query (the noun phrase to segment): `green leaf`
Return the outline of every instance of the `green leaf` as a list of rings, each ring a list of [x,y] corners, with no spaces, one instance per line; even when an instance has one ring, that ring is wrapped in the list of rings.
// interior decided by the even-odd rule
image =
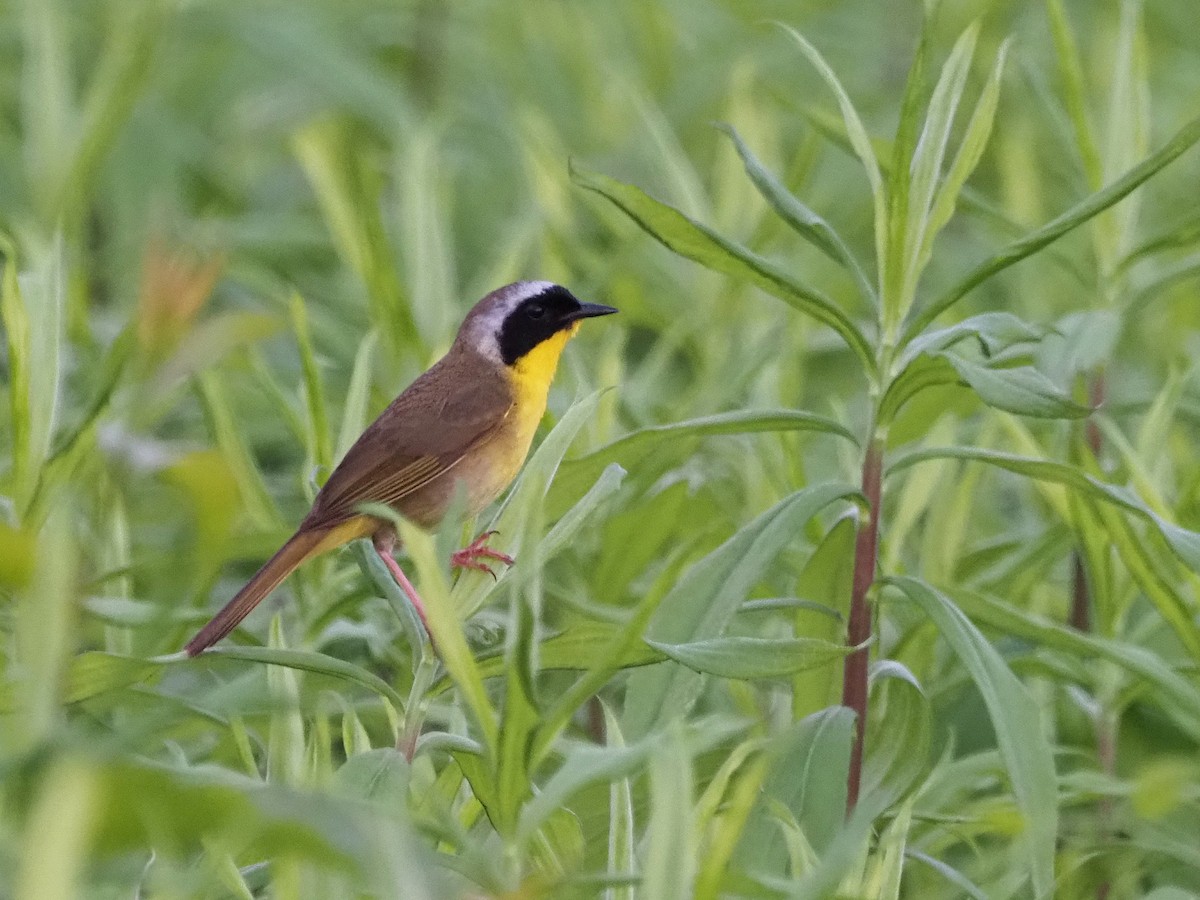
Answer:
[[[942,295],[930,303],[916,310],[905,330],[902,344],[912,340],[939,316],[950,308],[974,288],[1009,267],[1034,254],[1117,203],[1162,169],[1200,141],[1200,116],[1185,124],[1164,146],[1102,190],[1090,195],[1045,225],[1003,248],[979,264]]]
[[[337,771],[334,779],[338,792],[352,799],[368,801],[386,815],[401,818],[406,807],[411,766],[402,753],[391,747],[373,749],[350,756]]]
[[[1029,366],[1010,368],[994,368],[978,365],[948,351],[942,354],[960,376],[987,405],[1012,413],[1043,418],[1082,418],[1091,414],[1092,410],[1075,403],[1039,371]]]
[[[499,729],[496,711],[492,704],[475,660],[462,631],[463,620],[459,605],[453,599],[442,560],[437,553],[432,536],[403,519],[396,519],[399,535],[417,571],[416,586],[424,603],[431,640],[436,648],[438,656],[453,680],[462,698],[482,732],[483,743],[490,753],[497,748]]]
[[[836,75],[817,49],[796,30],[786,25],[779,26],[795,40],[804,54],[836,97],[849,141],[867,176],[872,195],[874,215],[875,247],[881,282],[887,256],[887,196],[881,172],[872,143],[852,102]]]
[[[606,198],[624,212],[649,234],[669,249],[720,273],[745,280],[835,330],[856,355],[866,371],[873,372],[875,367],[874,355],[866,338],[848,315],[823,293],[800,282],[777,265],[686,216],[677,210],[652,198],[639,189],[585,169],[572,161],[571,174],[576,183]]]
[[[769,638],[729,636],[679,644],[669,644],[647,639],[646,643],[666,656],[696,672],[734,679],[765,679],[780,678],[827,665],[842,658],[855,648],[811,638]]]
[[[859,492],[850,486],[834,484],[812,486],[791,495],[743,527],[719,547],[691,567],[663,599],[647,631],[657,640],[675,644],[719,636],[739,606],[779,553],[813,515],[837,501],[857,499]],[[685,715],[699,696],[705,676],[672,665],[634,672],[630,677],[624,721],[626,732],[640,737],[665,720]]]
[[[911,199],[912,164],[917,152],[917,137],[921,124],[921,114],[927,86],[927,69],[929,45],[934,31],[931,13],[925,10],[917,48],[907,76],[896,132],[886,170],[888,181],[888,212],[886,258],[880,263],[882,290],[894,297],[898,295],[905,276],[904,269],[906,259],[905,244],[912,239],[907,230]],[[899,308],[893,303],[891,310]]]
[[[817,712],[795,723],[773,738],[768,750],[773,760],[772,770],[763,788],[764,796],[780,803],[789,810],[811,846],[819,853],[825,852],[834,839],[845,820],[850,751],[854,733],[855,713],[846,707],[834,706]],[[774,872],[781,871],[787,858],[783,835],[770,819],[765,805],[748,825],[743,837],[741,853],[748,868]]]
[[[668,656],[640,641],[633,641],[615,658],[608,653],[614,639],[620,637],[624,630],[624,625],[584,620],[571,624],[563,631],[539,643],[539,668],[544,671],[550,670],[569,671],[587,670],[601,663],[612,666],[613,670],[638,667],[664,661]],[[500,649],[481,655],[478,659],[479,673],[486,679],[506,674],[507,664]],[[441,694],[451,685],[447,676],[443,676],[430,689],[430,695]]]
[[[366,425],[370,395],[371,366],[375,348],[378,343],[378,332],[372,331],[363,338],[356,354],[349,384],[344,401],[342,419],[339,430],[334,459],[335,463],[341,459],[361,434]]]
[[[730,865],[752,813],[759,805],[762,788],[773,760],[764,750],[766,739],[756,736],[742,741],[728,753],[714,776],[708,781],[696,805],[695,826],[705,839],[704,850],[696,880],[695,900],[716,900],[725,895],[721,887],[727,884]]]
[[[0,748],[10,756],[23,753],[50,739],[60,719],[60,709],[76,636],[75,605],[79,555],[71,503],[59,502],[51,511],[38,536],[37,554],[32,567],[32,578],[7,606],[6,670],[21,673],[24,677],[12,684],[19,689],[16,706],[18,712],[0,733]]]
[[[1195,660],[1200,660],[1200,630],[1195,603],[1180,593],[1176,586],[1149,552],[1146,539],[1132,528],[1128,519],[1106,504],[1097,504],[1097,511],[1113,544],[1133,579],[1176,634]]]
[[[1047,0],[1047,11],[1055,48],[1064,104],[1075,135],[1075,141],[1087,182],[1091,190],[1098,190],[1103,184],[1103,166],[1095,141],[1088,113],[1083,68],[1074,34],[1071,28],[1062,0]]]
[[[554,497],[576,497],[585,485],[594,482],[606,467],[615,463],[627,471],[636,471],[644,460],[662,448],[682,439],[693,437],[771,432],[807,431],[835,435],[857,443],[852,433],[833,419],[800,410],[736,410],[663,425],[652,426],[633,432],[579,458],[563,462],[553,490],[551,505]]]
[[[156,672],[160,666],[148,660],[96,651],[80,653],[71,661],[67,674],[63,701],[70,703],[79,702],[109,691],[144,681]]]
[[[693,793],[695,787],[691,749],[683,737],[681,723],[675,722],[659,740],[649,760],[650,810],[642,854],[642,896],[665,900],[692,900],[695,876],[699,868],[697,836],[694,821]]]
[[[898,376],[922,354],[948,349],[960,342],[969,338],[976,339],[988,355],[993,355],[1011,345],[1036,341],[1044,335],[1044,329],[1035,326],[1008,312],[989,312],[970,317],[949,327],[925,332],[909,343],[898,359],[895,369]]]
[[[889,424],[893,422],[907,403],[927,388],[960,384],[961,377],[951,364],[947,355],[942,353],[932,354],[923,353],[907,363],[902,373],[890,383],[881,402],[878,418],[879,424]]]
[[[729,136],[744,164],[747,174],[758,190],[784,222],[806,240],[831,259],[844,267],[853,277],[864,299],[876,304],[877,296],[858,261],[843,240],[828,222],[790,192],[777,176],[764,166],[747,146],[733,127],[725,124],[717,124],[719,128]]]
[[[917,450],[894,460],[887,469],[889,474],[926,460],[953,458],[980,462],[1040,481],[1057,484],[1132,513],[1154,526],[1181,561],[1194,571],[1200,572],[1200,533],[1187,530],[1164,519],[1135,494],[1128,489],[1099,480],[1072,466],[1063,463],[972,447],[946,447]]]
[[[1035,895],[1050,896],[1054,889],[1055,842],[1058,822],[1056,777],[1053,752],[1042,729],[1040,709],[1030,693],[987,640],[953,602],[923,582],[907,577],[885,576],[884,582],[899,589],[933,621],[940,634],[969,672],[987,708],[1016,802],[1024,820],[1022,839],[1029,873]]]
[[[528,581],[529,588],[512,593],[505,654],[506,678],[497,756],[496,805],[491,814],[494,826],[504,837],[512,834],[522,802],[530,795],[534,762],[533,736],[540,723],[536,689],[539,659],[536,637],[541,621],[542,589],[541,571],[543,564],[540,544],[530,549],[526,561],[534,575]],[[528,509],[526,527],[534,535],[541,532],[542,514],[541,496]]]
[[[283,529],[281,516],[246,443],[244,431],[239,425],[222,376],[214,370],[199,373],[196,381],[211,432],[237,486],[239,495],[246,512],[259,530],[267,532]]]
[[[662,655],[648,647],[641,638],[648,623],[665,597],[661,590],[652,590],[645,593],[626,621],[612,627],[607,636],[599,638],[588,647],[580,649],[576,657],[577,661],[586,665],[585,673],[569,687],[544,714],[542,723],[535,740],[534,751],[535,761],[540,762],[553,746],[560,733],[582,704],[599,691],[619,669],[661,660]],[[645,653],[654,653],[654,659],[645,659]]]
[[[266,779],[271,782],[297,786],[304,782],[305,764],[305,724],[299,708],[301,680],[295,667],[271,666],[265,671],[270,704],[266,750]],[[280,615],[276,614],[272,619],[269,631],[270,649],[284,650]]]
[[[366,288],[370,303],[372,320],[383,335],[390,350],[413,343],[418,333],[402,283],[397,274],[382,213],[382,181],[360,149],[361,132],[347,121],[326,118],[315,120],[294,134],[293,149],[319,204],[335,247]]]
[[[930,227],[930,216],[958,105],[965,88],[979,28],[977,22],[967,28],[957,40],[943,68],[930,100],[921,136],[916,145],[910,165],[910,182],[908,190],[907,219],[904,224],[903,261],[899,271],[903,272],[903,284],[889,286],[884,293],[885,317],[889,325],[900,322],[911,304],[926,248],[936,232]]]
[[[889,808],[916,787],[918,781],[926,772],[933,729],[933,708],[915,675],[896,660],[880,660],[871,665],[869,727],[864,752],[863,772],[860,796],[869,797],[881,808]]]
[[[1101,658],[1153,686],[1145,695],[1150,702],[1158,704],[1182,726],[1194,740],[1200,740],[1200,691],[1161,656],[1141,646],[1078,631],[978,592],[963,590],[956,592],[959,607],[974,620],[986,626],[1081,660]]]
[[[613,463],[604,468],[595,482],[581,498],[563,514],[540,542],[537,549],[542,565],[570,546],[573,539],[588,523],[599,507],[615,495],[621,487],[627,472],[620,465]],[[532,566],[518,569],[509,574],[509,579],[515,589],[520,589],[534,570]],[[556,476],[555,485],[560,480]]]
[[[192,660],[182,656],[162,657],[150,662],[173,665],[196,665],[217,658],[225,658],[285,667],[327,676],[359,684],[388,701],[398,710],[404,709],[404,700],[393,688],[377,676],[355,665],[340,659],[316,652],[269,647],[233,646],[227,644],[211,648]]]
[[[853,573],[854,547],[857,533],[858,517],[848,512],[836,521],[813,550],[796,579],[796,595],[802,598],[813,598],[830,605],[838,614],[830,615],[812,608],[798,607],[793,614],[793,633],[830,642],[844,639]],[[832,667],[801,672],[792,680],[792,719],[797,720],[839,701],[843,674]]]
[[[956,155],[932,202],[915,268],[919,276],[930,259],[934,240],[952,216],[966,182],[976,167],[989,140],[999,99],[1000,86],[1009,44],[1007,40],[1001,45],[992,71],[973,112]]]
[[[516,837],[517,841],[524,841],[533,835],[544,820],[556,810],[566,805],[568,799],[587,786],[626,777],[640,769],[661,744],[662,735],[655,734],[628,746],[597,747],[585,744],[569,743],[565,745],[562,764],[521,811]],[[695,720],[683,728],[692,753],[699,753],[718,745],[745,730],[745,722],[726,719],[711,718]]]
[[[635,877],[637,868],[635,816],[633,802],[632,784],[630,778],[617,778],[612,781],[609,788],[609,817],[607,871],[609,877]],[[608,747],[620,750],[626,747],[618,719],[607,704],[602,704],[605,722],[605,732]],[[611,888],[605,895],[605,900],[636,900],[635,885]]]
[[[1079,374],[1092,372],[1112,359],[1124,325],[1123,317],[1117,312],[1107,309],[1076,310],[1060,318],[1038,347],[1038,358],[1042,368],[1061,382],[1069,383]]]
[[[45,463],[50,454],[59,412],[62,390],[62,368],[66,327],[65,317],[67,277],[64,242],[59,234],[47,249],[38,255],[29,271],[18,273],[16,255],[9,246],[0,295],[0,314],[6,334],[10,376],[9,399],[12,421],[12,489],[19,513],[24,514],[36,490]]]
[[[309,328],[307,312],[303,298],[297,293],[290,297],[289,308],[301,363],[305,403],[308,413],[306,434],[309,452],[313,463],[323,469],[328,470],[332,465],[332,449],[330,445],[330,432],[324,390]]]

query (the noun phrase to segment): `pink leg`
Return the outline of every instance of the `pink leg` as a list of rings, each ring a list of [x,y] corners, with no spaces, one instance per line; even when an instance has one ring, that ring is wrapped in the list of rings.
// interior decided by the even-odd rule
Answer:
[[[432,639],[424,604],[416,590],[392,555],[391,551],[394,545],[395,539],[394,535],[387,534],[376,537],[373,542],[376,552],[391,572],[396,581],[409,600],[424,625],[426,632]]]
[[[451,565],[460,568],[467,568],[488,573],[495,578],[495,574],[487,563],[481,562],[480,558],[499,561],[509,566],[513,565],[515,561],[513,557],[485,546],[488,540],[496,531],[487,531],[480,535],[466,547],[452,554],[451,559]]]

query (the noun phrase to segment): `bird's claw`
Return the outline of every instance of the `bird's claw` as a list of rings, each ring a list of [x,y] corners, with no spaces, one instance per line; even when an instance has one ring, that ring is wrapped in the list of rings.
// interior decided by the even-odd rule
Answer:
[[[469,569],[487,573],[498,581],[498,576],[486,562],[480,559],[493,560],[509,566],[513,565],[515,561],[513,557],[486,546],[488,539],[497,532],[493,530],[484,532],[468,545],[452,554],[451,559],[451,565],[456,568]]]

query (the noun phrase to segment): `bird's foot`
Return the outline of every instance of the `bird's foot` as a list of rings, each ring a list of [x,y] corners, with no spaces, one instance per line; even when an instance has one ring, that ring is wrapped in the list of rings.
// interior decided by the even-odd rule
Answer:
[[[488,563],[480,560],[493,560],[509,566],[513,565],[515,561],[513,557],[486,546],[488,539],[497,532],[487,531],[480,535],[466,547],[462,548],[451,555],[451,566],[459,568],[470,569],[488,573],[494,578],[498,577]]]

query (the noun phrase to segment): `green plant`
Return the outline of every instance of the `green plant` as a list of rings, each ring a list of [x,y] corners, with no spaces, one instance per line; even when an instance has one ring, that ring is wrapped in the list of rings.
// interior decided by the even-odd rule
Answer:
[[[661,4],[494,3],[100,4],[32,0],[0,8],[0,250],[0,896],[345,897],[1169,897],[1200,890],[1197,641],[1196,327],[1195,151],[1194,30],[1187,1],[948,5],[845,2],[788,10],[797,31],[762,26],[779,9],[764,0]],[[183,660],[181,643],[289,533],[329,467],[395,391],[440,353],[470,300],[505,280],[547,276],[621,309],[613,328],[579,337],[564,360],[536,452],[511,495],[484,519],[519,562],[496,582],[475,572],[452,581],[444,558],[472,529],[406,533],[409,570],[430,602],[437,658],[374,553],[354,547],[308,564],[211,655]],[[571,183],[568,156],[651,187],[670,204],[578,165]]]
[[[875,277],[872,281],[838,232],[764,167],[732,128],[726,128],[757,190],[794,233],[846,269],[873,319],[870,333],[856,321],[851,310],[779,265],[631,186],[576,167],[576,182],[608,199],[665,246],[722,274],[746,280],[835,331],[858,362],[864,390],[860,489],[866,507],[856,530],[841,703],[857,714],[845,796],[849,813],[859,804],[868,724],[868,645],[874,637],[868,595],[876,585],[895,587],[922,608],[970,671],[985,702],[1024,825],[1023,842],[1034,893],[1042,897],[1053,891],[1057,810],[1053,750],[1036,724],[1037,708],[1018,679],[951,600],[917,579],[878,573],[879,532],[885,517],[881,490],[885,476],[927,459],[972,459],[1065,487],[1071,503],[1089,508],[1092,533],[1083,537],[1095,553],[1115,543],[1139,585],[1193,657],[1200,648],[1188,603],[1153,575],[1156,565],[1123,515],[1131,512],[1146,519],[1182,562],[1200,572],[1193,548],[1200,536],[1163,521],[1147,501],[1090,477],[1088,470],[1035,457],[999,454],[968,447],[923,448],[887,462],[891,428],[923,391],[955,383],[965,385],[983,404],[1004,412],[1040,419],[1082,418],[1097,412],[1077,403],[1028,361],[1042,329],[1005,312],[983,313],[942,328],[935,323],[974,289],[1110,209],[1200,139],[1200,119],[1193,120],[1157,152],[1138,162],[1125,147],[1111,151],[1131,165],[1104,186],[1079,95],[1078,64],[1060,3],[1050,7],[1075,124],[1092,193],[1042,227],[1016,238],[945,288],[922,297],[920,289],[939,234],[951,218],[992,131],[1006,55],[1004,44],[954,147],[953,130],[968,78],[979,29],[972,25],[958,39],[927,98],[928,43],[923,38],[909,74],[897,132],[882,160],[844,88],[817,50],[797,32],[787,29],[838,100],[844,137],[865,171],[873,202]],[[1113,271],[1122,233],[1110,214],[1098,227],[1097,256],[1102,273]],[[1137,66],[1131,62],[1115,81],[1114,108],[1128,120],[1141,118],[1120,106],[1137,102]],[[1123,18],[1122,61],[1133,56],[1137,9],[1129,4]],[[1103,399],[1102,374],[1093,374],[1089,394],[1094,404]],[[1125,145],[1137,147],[1140,132],[1134,130]],[[1101,757],[1112,754],[1102,735]],[[973,343],[982,354],[962,352]]]

